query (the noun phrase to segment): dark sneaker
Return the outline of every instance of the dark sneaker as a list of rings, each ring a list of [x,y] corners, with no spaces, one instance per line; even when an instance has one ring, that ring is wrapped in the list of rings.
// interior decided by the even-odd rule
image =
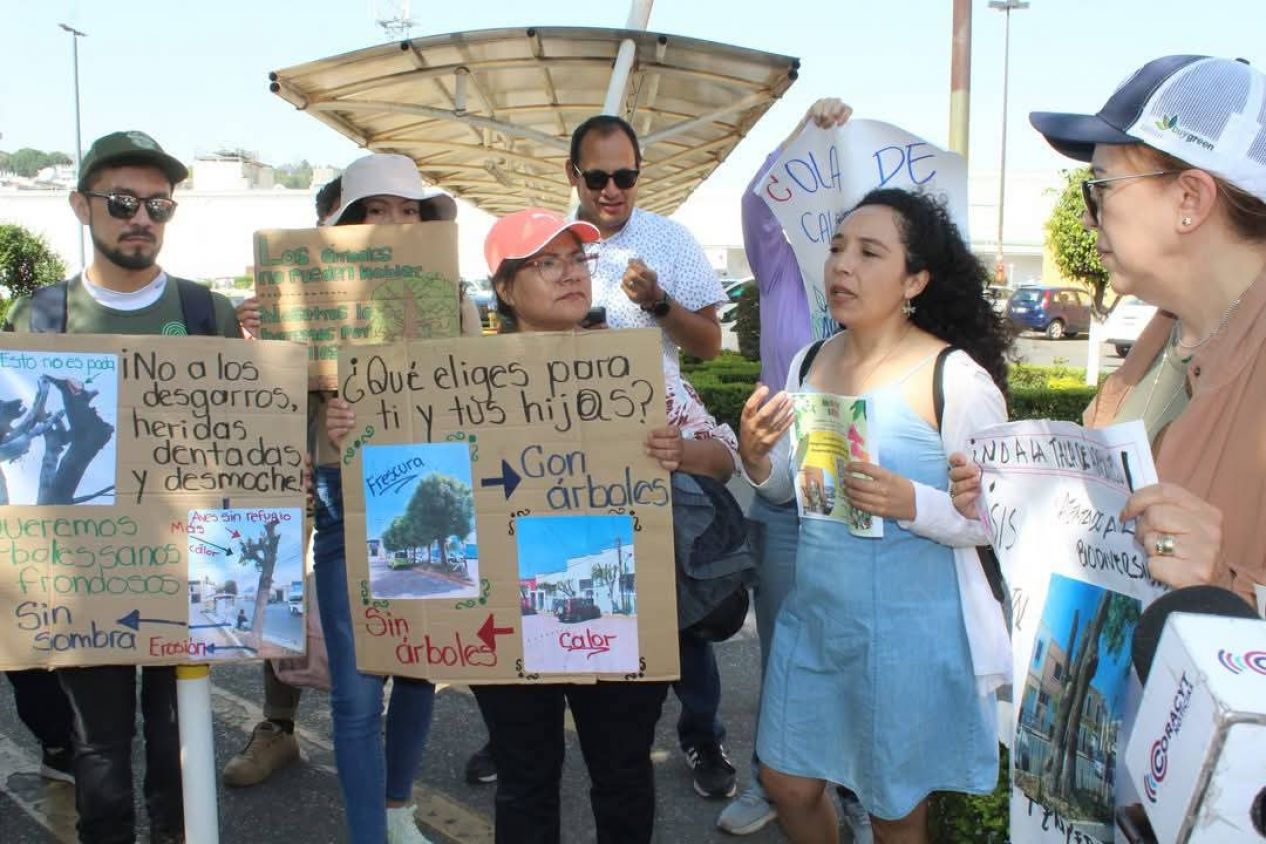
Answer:
[[[470,756],[465,768],[465,779],[467,783],[474,785],[492,783],[497,781],[497,773],[489,742]]]
[[[693,771],[693,784],[696,792],[705,797],[731,797],[735,795],[737,788],[736,770],[726,755],[723,746],[717,743],[709,743],[685,748],[687,763]]]
[[[73,767],[73,749],[69,747],[56,748],[44,747],[42,753],[40,775],[46,779],[54,780],[73,784],[75,781]]]

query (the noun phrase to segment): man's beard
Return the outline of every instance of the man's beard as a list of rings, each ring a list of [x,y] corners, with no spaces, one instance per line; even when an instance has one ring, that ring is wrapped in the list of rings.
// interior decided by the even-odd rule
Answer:
[[[93,234],[92,238],[96,254],[121,268],[129,270],[142,270],[150,268],[155,265],[157,258],[157,249],[152,253],[125,253],[122,248],[115,248],[110,246]]]

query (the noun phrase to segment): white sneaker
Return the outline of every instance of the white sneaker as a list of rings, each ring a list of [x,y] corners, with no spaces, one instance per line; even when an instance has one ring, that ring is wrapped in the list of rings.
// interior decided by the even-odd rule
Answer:
[[[736,836],[748,835],[758,831],[777,817],[776,808],[767,800],[764,792],[759,783],[754,780],[719,814],[716,825],[718,829]]]
[[[416,805],[387,809],[387,844],[432,844],[429,840],[421,833],[416,824],[414,817]]]

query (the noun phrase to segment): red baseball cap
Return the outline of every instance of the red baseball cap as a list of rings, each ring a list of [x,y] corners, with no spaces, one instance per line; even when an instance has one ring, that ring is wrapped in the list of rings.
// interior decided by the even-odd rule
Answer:
[[[530,208],[504,216],[494,224],[486,238],[484,250],[490,273],[495,275],[504,260],[527,258],[539,251],[552,240],[565,231],[571,231],[583,245],[600,240],[600,231],[587,221],[569,220],[559,213],[541,208]]]

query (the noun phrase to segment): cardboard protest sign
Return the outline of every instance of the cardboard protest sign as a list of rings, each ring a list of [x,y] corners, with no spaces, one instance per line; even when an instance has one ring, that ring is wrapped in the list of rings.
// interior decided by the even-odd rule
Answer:
[[[1013,610],[1013,700],[1011,839],[1025,842],[1112,841],[1117,789],[1125,783],[1124,752],[1138,697],[1138,684],[1130,670],[1130,642],[1142,609],[1165,590],[1148,574],[1146,553],[1136,541],[1133,522],[1123,523],[1117,518],[1133,489],[1157,482],[1150,449],[1142,423],[1135,422],[1102,429],[1086,429],[1069,422],[1028,421],[990,427],[972,438],[973,459],[983,466],[984,501],[991,538],[1009,586]]]
[[[358,414],[342,458],[349,586],[358,665],[362,671],[476,683],[611,679],[664,680],[678,676],[674,555],[669,477],[643,450],[647,431],[665,424],[666,405],[658,330],[626,330],[419,341],[345,349],[340,362],[340,392]]]
[[[844,214],[874,188],[896,188],[933,195],[944,204],[966,240],[967,236],[967,166],[961,155],[945,151],[902,129],[880,121],[856,119],[829,131],[810,124],[783,149],[755,190],[772,210],[792,246],[805,285],[814,339],[829,337],[838,329],[828,312],[823,280],[823,270],[831,238]]]
[[[172,663],[287,655],[303,649],[303,462],[306,434],[306,358],[302,345],[194,337],[1,334],[0,339],[0,571],[0,668]]]
[[[457,234],[455,222],[428,222],[397,225],[360,225],[291,230],[264,230],[255,232],[255,281],[260,306],[261,338],[291,340],[309,343],[309,383],[312,389],[332,390],[336,386],[339,345],[355,342],[385,343],[401,339],[456,336],[459,332]]]

